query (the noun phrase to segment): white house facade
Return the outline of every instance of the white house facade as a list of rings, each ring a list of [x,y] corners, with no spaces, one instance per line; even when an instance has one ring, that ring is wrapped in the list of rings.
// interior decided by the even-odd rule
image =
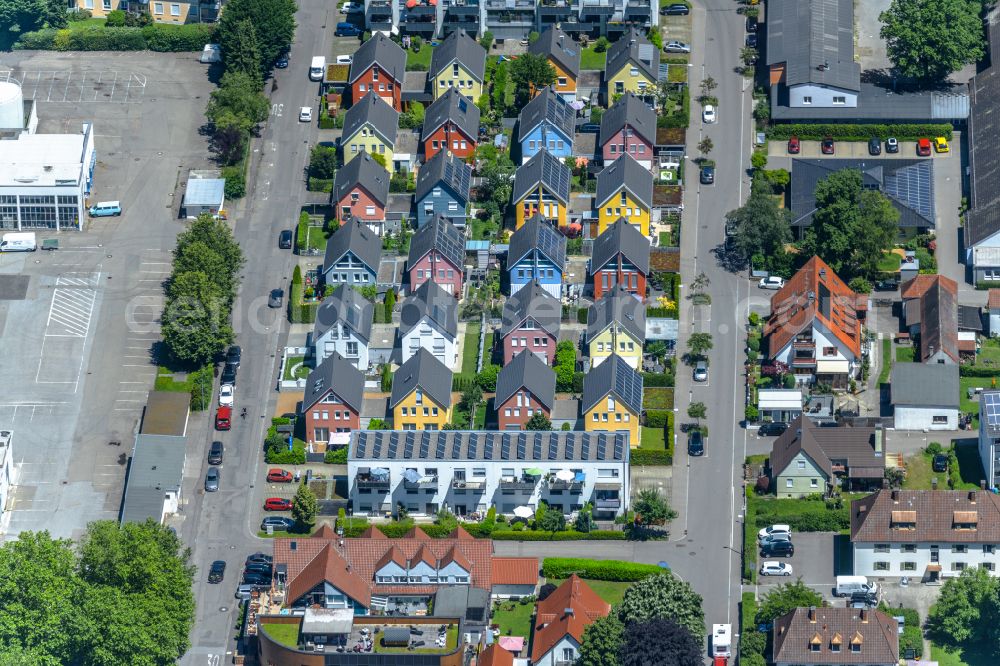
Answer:
[[[513,515],[517,509],[533,511],[544,500],[550,509],[570,514],[592,502],[596,517],[610,519],[627,511],[630,490],[628,433],[590,433],[582,432],[368,431],[351,433],[348,458],[349,499],[356,515],[382,515],[403,508],[411,515],[429,516],[446,507],[458,515],[484,514],[491,506],[504,515]]]
[[[845,375],[852,378],[857,370],[857,358],[852,351],[817,318],[812,322],[811,333],[805,332],[799,334],[773,355],[773,359],[791,367],[798,384],[811,383],[826,375]]]
[[[533,666],[562,666],[575,663],[580,655],[580,644],[572,635],[567,634],[561,639],[538,659],[532,662]]]
[[[347,359],[361,371],[367,371],[370,363],[369,344],[358,332],[344,322],[337,322],[319,336],[314,342],[314,350],[317,366],[324,360],[336,352]]]
[[[439,323],[426,314],[408,330],[402,334],[401,353],[401,363],[405,363],[416,354],[421,347],[425,349],[450,369],[454,371],[458,369],[457,339],[442,328]]]
[[[795,108],[810,108],[814,107],[825,108],[837,108],[841,107],[854,108],[858,107],[858,91],[810,83],[799,85],[789,86],[788,92],[789,100],[788,106]]]

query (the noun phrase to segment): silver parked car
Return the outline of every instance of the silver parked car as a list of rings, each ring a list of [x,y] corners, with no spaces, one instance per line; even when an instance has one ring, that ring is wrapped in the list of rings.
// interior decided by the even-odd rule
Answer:
[[[698,361],[693,372],[693,380],[699,382],[704,382],[708,380],[708,369],[706,361]]]
[[[668,53],[690,53],[691,49],[690,45],[676,40],[673,40],[668,42],[664,45],[663,50]]]
[[[208,469],[205,479],[205,492],[215,492],[219,490],[220,473],[218,468],[213,466]]]

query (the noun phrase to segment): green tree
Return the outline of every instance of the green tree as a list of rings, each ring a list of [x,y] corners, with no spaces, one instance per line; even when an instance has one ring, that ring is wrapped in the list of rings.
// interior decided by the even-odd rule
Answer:
[[[954,648],[976,644],[990,646],[990,652],[996,654],[1000,645],[1000,632],[998,608],[998,596],[1000,592],[1000,582],[984,568],[970,567],[963,571],[959,577],[947,580],[942,587],[937,601],[931,608],[926,622],[928,633],[935,642]]]
[[[669,617],[660,617],[641,622],[630,623],[626,628],[625,637],[620,652],[620,659],[622,666],[686,666],[702,663],[702,655],[701,636],[696,637],[689,629],[679,624]]]
[[[566,526],[566,522],[565,517],[561,511],[548,509],[544,514],[540,520],[536,520],[536,529],[552,532],[552,533],[564,530]]]
[[[594,44],[593,49],[595,53],[599,53],[606,52],[609,46],[609,41],[607,37],[601,36],[596,40]]]
[[[494,41],[494,34],[490,31],[485,31],[479,41],[480,45],[488,52],[493,45]]]
[[[385,168],[388,168],[386,159],[384,155],[379,153],[372,153],[371,156],[372,160]]]
[[[302,483],[299,487],[293,499],[292,507],[291,511],[292,517],[296,522],[299,531],[306,533],[311,532],[316,523],[318,512],[318,504],[316,496],[306,483]]]
[[[334,178],[338,163],[337,151],[334,147],[316,144],[310,152],[309,175],[314,178],[329,180]]]
[[[492,106],[500,114],[504,114],[507,106],[506,95],[506,91],[509,81],[509,71],[508,62],[505,61],[498,64],[494,73],[491,95],[492,95]]]
[[[789,210],[779,206],[775,197],[771,195],[770,188],[761,178],[755,176],[748,199],[743,206],[726,214],[726,226],[731,232],[730,242],[733,249],[746,262],[755,254],[760,254],[766,257],[785,252],[785,246],[792,239]]]
[[[981,59],[985,53],[982,21],[980,17],[984,4],[978,0],[893,0],[888,10],[881,13],[879,19],[883,24],[879,35],[886,41],[887,55],[901,75],[927,82],[945,81],[949,74]]]
[[[800,579],[791,583],[779,584],[764,596],[759,605],[756,617],[756,623],[768,623],[798,607],[823,606],[824,602],[822,596],[805,585]]]
[[[243,131],[248,132],[256,130],[257,125],[267,119],[270,109],[270,102],[262,93],[257,81],[244,72],[235,71],[224,73],[217,89],[211,93],[206,112],[208,120],[215,124],[231,124],[230,119]]]
[[[690,356],[694,358],[700,358],[713,348],[713,341],[710,333],[694,333],[689,336],[687,343]]]
[[[475,408],[483,399],[483,392],[481,387],[476,382],[462,392],[461,402],[463,407],[471,414]]]
[[[177,362],[194,367],[201,367],[219,355],[233,339],[233,332],[229,324],[229,313],[225,297],[203,272],[194,271],[180,274],[171,280],[171,290],[174,295],[168,299],[163,315],[161,328],[165,345]]]
[[[237,274],[245,265],[245,259],[241,248],[236,240],[228,223],[214,218],[207,214],[201,214],[185,231],[178,235],[174,255],[175,261],[187,252],[187,246],[194,243],[202,243],[218,256],[221,261],[221,269],[234,279]],[[173,271],[177,272],[176,262]]]
[[[689,404],[687,411],[687,415],[691,418],[701,419],[706,417],[706,406],[704,402],[693,402]]]
[[[483,366],[482,370],[476,377],[476,383],[483,391],[492,392],[496,391],[496,383],[500,366],[489,363]]]
[[[106,14],[105,27],[125,27],[126,23],[126,13],[122,10],[114,10]]]
[[[454,513],[446,508],[441,508],[436,515],[436,524],[448,532],[454,531],[459,525],[458,520]]]
[[[67,22],[66,2],[59,0],[0,0],[0,47],[7,48],[23,33],[34,31],[47,26],[58,28],[64,27]]]
[[[525,429],[528,431],[548,431],[552,430],[552,423],[548,416],[543,411],[539,410],[534,413],[525,424]]]
[[[221,17],[216,32],[216,40],[220,45],[225,62],[232,55],[236,55],[236,49],[240,43],[237,37],[240,23],[246,20],[254,27],[263,70],[269,70],[279,56],[288,52],[293,39],[295,28],[294,15],[297,9],[294,0],[229,0]]]
[[[636,515],[636,522],[645,526],[662,525],[677,517],[677,513],[670,506],[666,498],[655,488],[643,488],[640,492],[632,507]]]
[[[624,640],[625,628],[618,616],[617,609],[613,609],[608,616],[600,617],[585,628],[577,662],[577,666],[621,666],[619,651]]]
[[[530,53],[525,53],[514,60],[511,66],[511,77],[515,85],[515,96],[517,107],[521,108],[542,88],[556,82],[556,72],[545,55]]]
[[[222,54],[226,72],[243,73],[256,83],[258,88],[263,84],[263,62],[257,33],[252,22],[247,17],[235,23],[229,41],[224,44],[225,49]]]
[[[703,155],[707,155],[711,152],[714,147],[713,140],[709,137],[704,137],[698,144],[698,149]]]
[[[626,625],[658,618],[669,618],[689,631],[700,641],[705,635],[704,612],[702,608],[702,597],[695,592],[688,583],[678,578],[668,570],[635,583],[625,591],[619,610],[619,619]]]

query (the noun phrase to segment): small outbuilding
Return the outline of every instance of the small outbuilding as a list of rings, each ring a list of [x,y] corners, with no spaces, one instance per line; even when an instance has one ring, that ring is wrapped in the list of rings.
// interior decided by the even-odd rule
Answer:
[[[208,214],[214,217],[224,217],[225,187],[225,179],[218,177],[218,172],[212,171],[190,171],[181,209],[182,216],[192,220],[202,214]]]

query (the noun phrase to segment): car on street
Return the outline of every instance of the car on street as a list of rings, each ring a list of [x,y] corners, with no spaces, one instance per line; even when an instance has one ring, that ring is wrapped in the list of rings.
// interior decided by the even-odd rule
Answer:
[[[220,406],[217,411],[215,419],[215,430],[226,431],[231,429],[232,408],[227,406]]]
[[[895,291],[899,286],[899,281],[894,279],[886,279],[884,280],[879,280],[875,282],[874,287],[874,291]]]
[[[220,386],[219,400],[219,404],[223,406],[233,406],[234,402],[234,388],[232,384],[224,384]]]
[[[299,122],[311,122],[313,118],[312,107],[301,107],[299,117]]]
[[[208,582],[212,584],[216,584],[223,581],[226,567],[226,562],[221,560],[213,561],[210,567],[208,577]]]
[[[871,137],[868,142],[868,148],[869,154],[873,156],[880,155],[882,151],[881,142],[877,137]]]
[[[949,457],[945,454],[936,454],[932,460],[932,470],[935,472],[945,472],[948,470],[949,462]]]
[[[222,463],[224,456],[224,447],[222,441],[213,441],[210,446],[207,458],[208,463],[211,465],[218,465]]]
[[[263,519],[261,525],[261,530],[266,530],[269,526],[276,530],[288,530],[295,525],[295,520],[286,517],[270,516]]]
[[[791,534],[787,533],[775,532],[762,539],[757,539],[762,549],[764,548],[772,546],[777,543],[782,542],[786,542],[791,543]]]
[[[287,55],[283,55],[278,58],[275,62],[275,67],[281,69],[286,69],[289,65],[289,60]]]
[[[698,428],[694,428],[688,432],[688,454],[691,456],[700,456],[704,455],[705,449],[705,440],[702,431]]]
[[[269,563],[273,563],[273,558],[272,556],[262,552],[258,552],[247,556],[245,563],[248,564],[255,561],[259,561]]]
[[[706,104],[703,109],[703,122],[710,124],[715,123],[717,119],[716,109],[712,104]]]
[[[277,483],[290,483],[293,481],[293,477],[292,473],[281,469],[270,469],[267,474],[267,481]]]
[[[715,167],[710,165],[705,165],[701,167],[699,179],[701,184],[708,185],[713,184],[715,179]]]
[[[750,33],[745,36],[745,46],[751,48],[757,48],[757,33]]]
[[[931,152],[931,144],[929,139],[926,138],[922,138],[917,141],[916,148],[916,152],[918,156],[930,156]]]
[[[833,137],[827,137],[822,140],[821,145],[821,150],[822,154],[827,155],[831,155],[835,154],[835,143]]]
[[[693,371],[693,380],[697,382],[704,382],[708,380],[709,374],[706,361],[702,360],[697,362]]]
[[[687,5],[679,3],[674,3],[660,9],[660,15],[688,15],[690,11],[689,7]]]
[[[777,541],[761,546],[761,555],[765,557],[790,557],[794,556],[794,545],[789,541]]]
[[[762,436],[779,436],[787,430],[789,424],[781,422],[771,422],[762,424],[758,430],[758,434]]]
[[[946,153],[950,152],[950,148],[948,142],[945,137],[936,137],[934,141],[934,148],[935,152],[940,153]]]
[[[691,53],[691,48],[689,44],[675,40],[671,40],[664,45],[663,50],[668,53]]]
[[[231,345],[227,351],[225,360],[226,364],[232,364],[237,368],[240,366],[242,349],[239,345]]]
[[[292,231],[288,229],[280,231],[279,240],[279,249],[292,249],[293,236]]]
[[[208,468],[205,479],[205,492],[215,492],[219,490],[219,484],[220,478],[219,469],[213,466]]]
[[[763,576],[791,576],[793,572],[793,567],[787,563],[775,561],[766,561],[761,564],[759,573]]]
[[[234,363],[227,360],[220,378],[221,383],[235,385],[236,380],[237,368],[239,367],[239,363]]]
[[[593,133],[595,134],[600,132],[600,123],[585,123],[579,126],[578,133]]]
[[[272,576],[261,573],[249,572],[244,574],[243,579],[244,584],[252,585],[258,587],[267,587],[271,585]]]
[[[283,301],[283,290],[279,288],[271,290],[268,301],[268,307],[273,308],[278,308],[282,307]]]
[[[748,16],[745,23],[746,25],[746,32],[751,33],[756,33],[758,29],[758,20],[756,16]]]
[[[348,22],[338,22],[335,29],[334,36],[349,37],[357,36],[362,34],[362,30],[358,27]]]
[[[787,152],[790,154],[799,154],[801,149],[799,137],[795,136],[791,136],[788,141],[787,148]]]
[[[885,148],[887,153],[898,153],[899,147],[898,140],[894,137],[888,137],[885,142]]]
[[[781,290],[784,286],[784,279],[778,276],[768,276],[760,280],[758,284],[759,288],[771,290]]]
[[[767,538],[773,534],[790,534],[791,532],[790,526],[786,524],[776,524],[763,528],[758,531],[758,541]]]
[[[251,574],[269,576],[273,574],[272,563],[266,562],[252,562],[246,564],[244,568],[244,574],[250,573]]]
[[[342,13],[346,14],[355,13],[359,13],[364,11],[364,7],[363,3],[355,2],[345,2],[339,8]]]
[[[264,510],[273,511],[287,511],[291,510],[292,504],[291,500],[283,498],[272,497],[266,499],[264,503]]]

